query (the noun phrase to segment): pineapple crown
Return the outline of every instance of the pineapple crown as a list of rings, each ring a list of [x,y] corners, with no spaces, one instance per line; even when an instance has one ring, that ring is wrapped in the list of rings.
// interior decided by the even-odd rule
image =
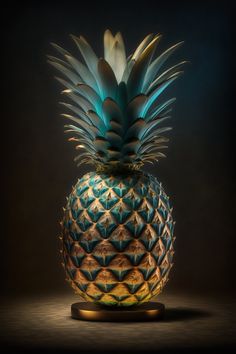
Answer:
[[[162,72],[160,70],[165,62],[176,49],[180,47],[183,42],[177,43],[153,59],[155,49],[161,38],[160,34],[155,35],[151,34],[147,35],[134,52],[127,57],[122,35],[118,32],[114,37],[109,29],[104,32],[104,58],[98,58],[84,37],[78,37],[72,36],[84,60],[84,64],[59,46],[53,43],[53,47],[62,55],[62,59],[49,55],[49,62],[59,71],[63,74],[64,78],[55,78],[66,88],[61,92],[70,98],[73,104],[62,102],[60,103],[73,113],[62,115],[71,120],[74,124],[66,125],[66,132],[73,133],[73,137],[68,140],[77,142],[76,150],[82,149],[75,158],[77,164],[94,164],[98,170],[132,169],[137,170],[145,163],[157,161],[165,156],[160,150],[165,149],[168,139],[161,134],[171,129],[171,127],[162,127],[161,124],[170,117],[171,106],[175,98],[159,103],[159,95],[184,72],[180,70],[185,61],[179,63]]]

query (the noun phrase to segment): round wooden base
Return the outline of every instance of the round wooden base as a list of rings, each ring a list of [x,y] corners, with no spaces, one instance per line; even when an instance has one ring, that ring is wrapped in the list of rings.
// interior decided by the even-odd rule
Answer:
[[[80,320],[93,321],[119,322],[123,322],[132,321],[132,322],[139,321],[153,321],[160,320],[163,316],[165,311],[165,307],[163,304],[156,302],[151,302],[142,304],[138,306],[126,307],[127,308],[115,307],[108,307],[85,302],[79,302],[71,305],[71,314],[72,318]]]

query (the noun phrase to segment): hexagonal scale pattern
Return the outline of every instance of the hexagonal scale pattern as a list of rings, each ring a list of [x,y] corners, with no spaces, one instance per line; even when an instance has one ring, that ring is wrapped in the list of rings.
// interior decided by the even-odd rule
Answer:
[[[107,305],[128,306],[148,301],[155,295],[159,294],[167,281],[173,258],[173,244],[174,240],[173,233],[174,226],[169,201],[161,185],[152,175],[141,172],[137,172],[129,175],[114,175],[98,174],[91,172],[83,176],[74,187],[68,199],[62,223],[63,230],[62,247],[63,261],[69,282],[75,291],[86,300]]]

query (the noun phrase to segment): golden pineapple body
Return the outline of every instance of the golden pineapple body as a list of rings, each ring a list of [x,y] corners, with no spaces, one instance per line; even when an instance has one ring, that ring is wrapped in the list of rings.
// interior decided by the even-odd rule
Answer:
[[[63,258],[67,275],[72,286],[78,294],[88,301],[109,305],[128,306],[145,302],[154,296],[159,294],[167,281],[169,271],[172,265],[173,251],[173,221],[168,199],[162,187],[152,175],[141,172],[117,175],[105,174],[98,174],[94,172],[85,175],[77,182],[68,199],[63,222]]]

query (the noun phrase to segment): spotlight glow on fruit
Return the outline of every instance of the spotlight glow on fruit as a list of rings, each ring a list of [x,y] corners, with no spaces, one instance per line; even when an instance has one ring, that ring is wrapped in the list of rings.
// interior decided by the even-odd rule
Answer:
[[[172,128],[161,125],[170,118],[171,108],[175,98],[162,102],[161,95],[182,73],[181,67],[186,62],[182,62],[162,71],[163,65],[173,52],[182,45],[181,41],[154,58],[155,51],[162,35],[147,35],[131,56],[127,56],[122,36],[118,32],[114,37],[108,29],[104,35],[104,58],[99,59],[84,37],[72,37],[80,52],[83,62],[73,56],[69,52],[54,44],[54,48],[59,52],[61,58],[49,56],[49,62],[64,76],[58,79],[65,89],[61,92],[70,99],[70,103],[61,104],[73,113],[62,115],[74,123],[66,125],[66,132],[73,135],[69,140],[77,142],[76,149],[80,151],[75,160],[77,164],[92,164],[95,171],[85,174],[72,189],[67,202],[62,223],[63,234],[62,239],[62,248],[63,262],[68,279],[74,290],[85,300],[105,305],[129,306],[146,302],[161,292],[168,279],[168,275],[172,265],[174,236],[173,235],[174,224],[169,200],[162,186],[155,177],[140,170],[144,164],[154,162],[165,156],[162,150],[166,148],[168,140],[163,134]]]

